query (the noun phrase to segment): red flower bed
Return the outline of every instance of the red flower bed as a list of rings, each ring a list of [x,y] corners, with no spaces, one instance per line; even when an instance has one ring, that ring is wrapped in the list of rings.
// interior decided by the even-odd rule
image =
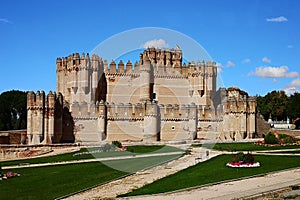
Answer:
[[[226,165],[226,166],[231,167],[259,167],[260,165],[260,163],[258,162],[247,163],[237,162],[228,162]]]
[[[227,163],[226,166],[231,167],[259,167],[260,165],[260,163],[259,162],[255,162],[254,159],[253,155],[250,153],[244,154],[243,152],[239,152],[233,156],[233,160],[232,161]]]

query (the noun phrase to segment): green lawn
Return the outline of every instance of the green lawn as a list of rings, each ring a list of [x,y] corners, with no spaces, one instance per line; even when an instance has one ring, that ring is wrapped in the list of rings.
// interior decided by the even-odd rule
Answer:
[[[160,156],[145,158],[136,158],[103,162],[96,162],[80,164],[63,165],[47,167],[25,168],[12,170],[13,172],[17,172],[22,175],[19,177],[13,178],[6,180],[0,181],[0,195],[1,199],[54,199],[95,185],[100,184],[125,175],[160,163],[172,159],[179,157],[181,155],[171,155],[167,156]],[[4,173],[10,170],[2,170]]]
[[[218,143],[213,146],[213,149],[223,151],[257,151],[270,150],[289,149],[293,149],[300,148],[300,145],[295,145],[277,146],[270,146],[256,145],[253,143]],[[205,143],[204,145],[201,146],[205,146]],[[200,146],[199,144],[198,146]]]
[[[278,154],[300,154],[300,150],[297,150],[293,151],[281,151],[267,152],[269,153],[273,154],[271,153],[275,154],[277,153]]]
[[[164,153],[168,152],[183,151],[182,149],[179,149],[175,147],[162,145],[153,145],[149,146],[145,145],[137,145],[135,146],[129,146],[127,147],[127,151],[132,152],[132,150],[136,153]]]
[[[205,162],[196,165],[188,168],[177,173],[164,178],[154,182],[139,189],[135,190],[129,193],[122,196],[129,196],[161,193],[196,186],[227,180],[250,176],[289,168],[300,167],[300,157],[290,156],[270,156],[256,155],[255,160],[261,163],[261,167],[255,168],[232,168],[226,167],[226,163],[232,160],[232,155],[221,155]]]
[[[64,153],[66,154],[54,155],[56,156],[51,156],[36,158],[30,158],[26,159],[9,161],[5,161],[1,162],[1,166],[5,166],[18,165],[24,163],[36,164],[37,163],[46,163],[68,161],[73,160],[86,159],[95,158],[91,155],[85,155],[78,157],[79,158],[73,156],[74,153]],[[84,148],[83,148],[78,152],[87,152],[88,150]]]
[[[130,146],[127,151],[106,152],[89,154],[85,155],[73,156],[74,154],[78,152],[72,153],[68,153],[59,155],[44,157],[37,158],[33,158],[22,160],[7,161],[1,162],[1,166],[5,166],[18,165],[24,163],[36,164],[37,163],[47,163],[58,162],[76,160],[88,159],[99,158],[109,157],[124,156],[132,155],[131,151],[132,153],[133,151],[135,155],[142,153],[162,153],[169,152],[182,151],[182,150],[174,147],[168,146],[160,146],[156,145],[152,146],[145,146],[140,145],[136,146]],[[88,152],[88,151],[92,152],[96,150],[100,148],[93,148],[85,149],[87,148],[82,148],[79,152]]]

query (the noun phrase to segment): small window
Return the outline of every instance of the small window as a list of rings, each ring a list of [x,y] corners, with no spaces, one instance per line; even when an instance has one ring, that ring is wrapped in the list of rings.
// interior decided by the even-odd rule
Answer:
[[[175,130],[175,126],[173,126],[172,125],[171,130]]]

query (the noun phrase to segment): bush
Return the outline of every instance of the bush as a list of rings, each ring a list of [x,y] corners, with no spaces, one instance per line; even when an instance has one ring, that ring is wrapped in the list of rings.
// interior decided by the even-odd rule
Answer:
[[[283,138],[282,141],[283,144],[292,144],[296,142],[297,141],[294,137],[290,136],[289,137]]]
[[[279,142],[279,141],[274,134],[269,132],[266,136],[265,134],[264,140],[265,144],[278,144]]]
[[[102,148],[102,151],[105,152],[109,152],[113,150],[113,147],[112,149],[113,145],[108,144],[107,142]]]
[[[250,153],[245,154],[242,152],[238,152],[240,153],[235,154],[232,161],[233,162],[238,163],[236,162],[248,163],[252,163],[254,162],[254,158],[252,154]]]
[[[246,163],[253,163],[254,162],[254,158],[252,154],[248,153],[244,155],[243,162]]]
[[[112,144],[117,147],[120,148],[122,147],[122,145],[120,141],[113,141]]]

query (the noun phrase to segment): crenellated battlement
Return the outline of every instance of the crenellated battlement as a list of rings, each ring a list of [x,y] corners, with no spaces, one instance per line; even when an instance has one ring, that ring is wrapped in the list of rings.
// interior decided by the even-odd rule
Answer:
[[[27,95],[27,110],[41,110],[41,111],[45,109],[46,110],[53,110],[58,97],[57,96],[55,92],[53,93],[51,90],[46,96],[44,91],[37,91],[35,94],[33,91],[29,91]],[[61,96],[62,95],[58,96],[61,97]]]
[[[208,136],[226,140],[230,139],[251,138],[255,130],[256,99],[245,92],[236,87],[216,89],[217,68],[215,62],[191,61],[184,63],[182,51],[178,46],[174,49],[161,49],[149,48],[140,53],[139,61],[133,62],[129,60],[125,62],[121,60],[117,61],[113,60],[109,62],[96,55],[74,53],[67,56],[56,59],[56,74],[57,78],[56,92],[50,92],[46,95],[44,91],[29,92],[27,97],[28,123],[28,132],[30,144],[58,142],[72,139],[66,138],[65,133],[71,133],[77,142],[96,142],[104,140],[164,141],[177,140],[191,140],[197,138],[204,138],[213,132],[221,132],[220,136]]]
[[[227,95],[226,95],[224,103],[225,113],[248,113],[248,114],[257,112],[256,111],[256,101],[255,97],[249,97],[248,93],[242,90],[237,87],[231,87],[227,89]]]
[[[86,54],[82,53],[81,57],[78,53],[74,53],[66,57],[56,59],[57,72],[65,71],[65,73],[74,71],[77,72],[83,70],[92,70],[96,71],[101,68],[105,73],[109,75],[120,76],[129,76],[140,73],[140,66],[144,64],[144,59],[147,57],[153,67],[154,73],[157,78],[163,78],[167,77],[176,78],[182,78],[197,77],[201,76],[205,78],[212,77],[216,77],[217,75],[216,62],[203,62],[198,61],[195,65],[195,61],[192,61],[187,64],[182,62],[182,51],[179,49],[161,49],[149,48],[143,51],[140,55],[140,62],[132,62],[128,60],[125,65],[121,59],[118,64],[113,60],[108,64],[107,60],[102,61],[102,58],[97,55],[93,54],[91,60],[88,53]],[[134,65],[131,63],[135,63]]]

